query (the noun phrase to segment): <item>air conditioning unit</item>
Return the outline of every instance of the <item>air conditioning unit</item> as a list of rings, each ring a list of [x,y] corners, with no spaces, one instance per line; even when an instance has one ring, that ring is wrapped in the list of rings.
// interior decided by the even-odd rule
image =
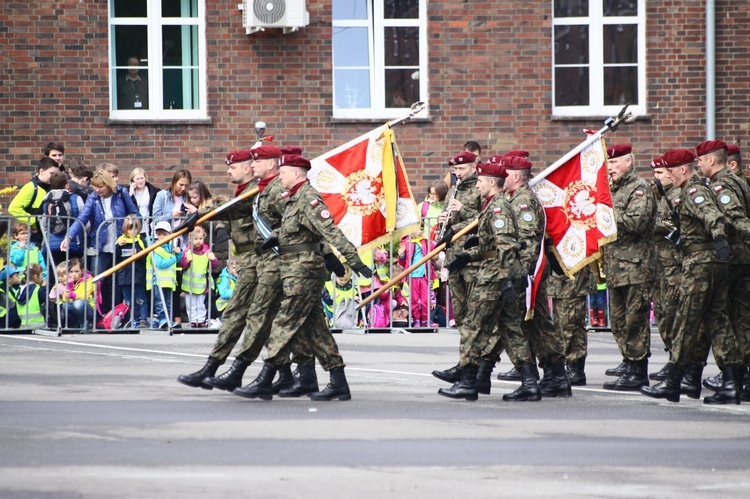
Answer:
[[[289,33],[309,25],[309,14],[306,7],[306,0],[243,0],[243,4],[238,7],[243,11],[243,24],[248,35],[270,28],[282,28],[284,33]]]

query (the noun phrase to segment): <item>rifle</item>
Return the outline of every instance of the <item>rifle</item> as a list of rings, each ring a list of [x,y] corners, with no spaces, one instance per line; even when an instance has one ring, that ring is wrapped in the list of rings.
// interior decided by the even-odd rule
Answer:
[[[672,226],[670,231],[664,238],[675,244],[678,250],[682,250],[681,229],[679,215],[670,200],[660,180],[655,178],[654,181],[657,188],[666,201],[670,214],[671,226]],[[667,224],[668,228],[670,224]]]

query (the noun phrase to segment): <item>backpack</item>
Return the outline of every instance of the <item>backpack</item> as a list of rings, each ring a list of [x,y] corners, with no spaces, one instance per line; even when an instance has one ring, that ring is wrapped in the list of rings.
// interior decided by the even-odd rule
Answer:
[[[66,235],[71,219],[78,216],[71,200],[71,194],[68,192],[63,192],[58,196],[52,196],[46,201],[46,205],[44,209],[44,213],[47,218],[46,226],[48,227],[51,234],[60,235]]]
[[[387,328],[389,325],[389,318],[386,314],[384,305],[380,303],[376,303],[371,306],[371,327],[376,328]]]
[[[97,328],[112,330],[120,328],[129,312],[130,308],[128,304],[124,302],[117,305],[102,317],[97,324]]]
[[[333,327],[338,328],[346,329],[355,327],[357,322],[356,318],[357,314],[356,308],[357,304],[354,300],[348,297],[345,297],[336,305],[331,323]]]

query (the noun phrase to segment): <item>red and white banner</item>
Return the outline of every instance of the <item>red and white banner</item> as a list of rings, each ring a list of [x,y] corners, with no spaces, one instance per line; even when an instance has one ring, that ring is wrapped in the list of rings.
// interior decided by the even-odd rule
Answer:
[[[386,124],[312,160],[312,168],[308,175],[310,182],[321,194],[337,225],[351,242],[359,249],[370,249],[387,242],[392,237],[398,238],[419,228],[419,218],[416,204],[413,198],[403,162],[396,145],[392,129]]]
[[[600,257],[599,247],[616,239],[616,225],[606,168],[606,146],[600,133],[591,137],[555,165],[547,169],[538,177],[534,178],[530,184],[545,209],[547,220],[546,229],[554,244],[554,250],[564,269],[571,275]]]

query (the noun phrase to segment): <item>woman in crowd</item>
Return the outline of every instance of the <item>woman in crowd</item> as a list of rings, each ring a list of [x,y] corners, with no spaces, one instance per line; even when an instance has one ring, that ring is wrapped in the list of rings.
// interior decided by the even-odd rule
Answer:
[[[145,242],[145,237],[149,235],[154,204],[159,190],[147,180],[146,174],[143,168],[137,167],[130,173],[130,186],[129,193],[140,214],[142,221],[141,237]]]

